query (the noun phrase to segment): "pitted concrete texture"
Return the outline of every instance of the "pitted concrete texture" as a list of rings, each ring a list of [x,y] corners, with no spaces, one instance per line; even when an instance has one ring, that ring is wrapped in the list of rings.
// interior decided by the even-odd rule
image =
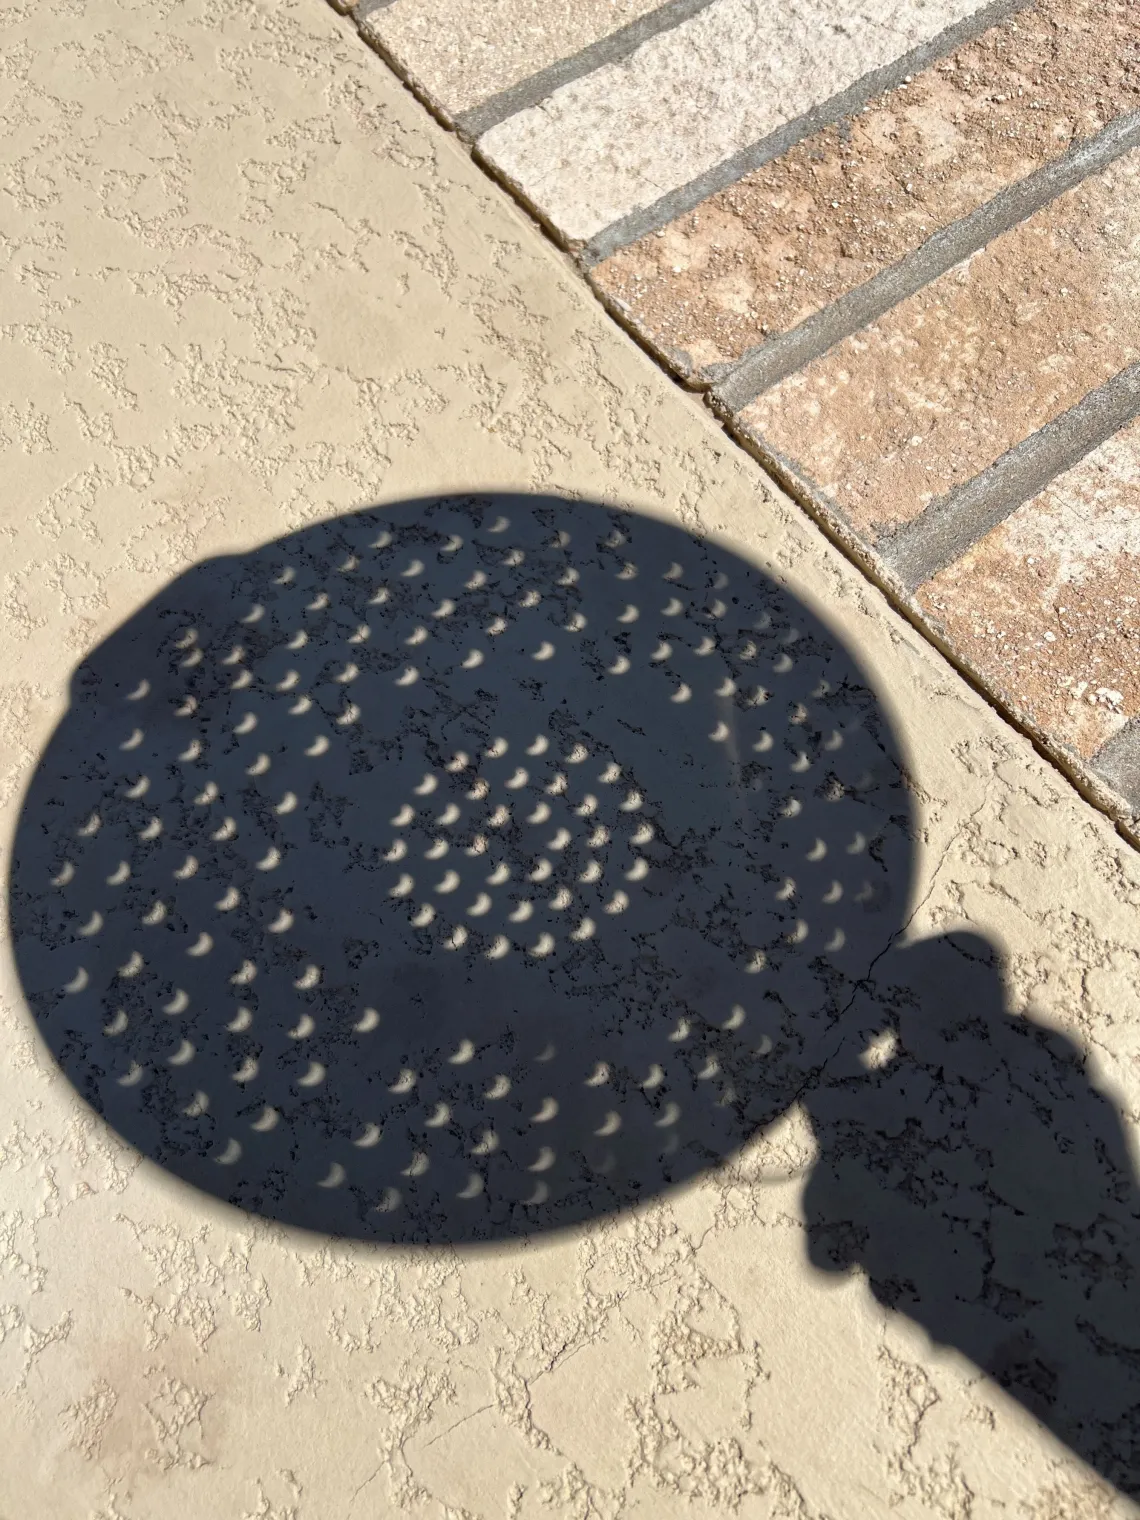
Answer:
[[[6,855],[26,788],[83,656],[201,559],[248,551],[356,508],[433,492],[491,488],[603,498],[720,545],[777,581],[856,655],[901,743],[914,819],[912,879],[899,923],[927,948],[891,949],[854,1011],[868,1042],[858,1067],[835,1067],[718,1171],[572,1230],[478,1249],[342,1243],[241,1213],[184,1184],[114,1136],[84,1104],[41,1043],[5,944],[0,999],[4,1081],[0,1129],[0,1515],[140,1520],[215,1513],[267,1520],[708,1517],[1096,1520],[1137,1512],[1127,1407],[1098,1424],[1104,1388],[1132,1388],[1136,1126],[1140,1119],[1140,858],[935,654],[752,464],[609,323],[581,284],[321,0],[66,0],[5,6],[0,23],[2,581],[0,789]],[[962,1265],[948,1300],[924,1291],[950,1259]],[[1052,1348],[1034,1304],[1063,1304]],[[937,988],[962,1001],[970,1020],[939,1010]],[[969,930],[946,955],[926,942]],[[1015,1328],[979,1350],[995,1319]]]

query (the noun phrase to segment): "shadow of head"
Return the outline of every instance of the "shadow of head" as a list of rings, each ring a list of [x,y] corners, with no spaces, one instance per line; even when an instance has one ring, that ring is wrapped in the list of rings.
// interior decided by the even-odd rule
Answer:
[[[819,620],[751,564],[651,518],[563,499],[501,496],[416,502],[347,516],[191,570],[128,620],[74,674],[70,705],[29,788],[10,887],[20,975],[45,1041],[77,1089],[129,1142],[180,1177],[245,1209],[305,1227],[374,1240],[459,1243],[552,1229],[646,1198],[719,1162],[783,1109],[829,1051],[854,985],[897,931],[908,893],[910,807],[891,736],[857,667]]]

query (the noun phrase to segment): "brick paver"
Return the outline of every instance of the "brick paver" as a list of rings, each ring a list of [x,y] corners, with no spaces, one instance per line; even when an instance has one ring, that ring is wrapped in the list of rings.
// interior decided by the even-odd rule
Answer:
[[[572,253],[609,309],[685,382],[705,391],[738,437],[871,568],[964,666],[1078,778],[1112,790],[1107,804],[1120,816],[1140,814],[1140,695],[1131,676],[1139,500],[1132,450],[1109,439],[1136,414],[1128,368],[1139,359],[1134,314],[1140,289],[1140,5],[1134,0],[879,1],[854,13],[825,0],[778,8],[753,0],[673,0],[664,6],[586,4],[565,21],[522,0],[464,11],[469,47],[441,17],[437,0],[360,1],[359,26]],[[1027,567],[1012,546],[1032,538],[1050,512],[1064,515],[1066,605],[1080,606],[1079,630],[1047,641],[1039,553]]]

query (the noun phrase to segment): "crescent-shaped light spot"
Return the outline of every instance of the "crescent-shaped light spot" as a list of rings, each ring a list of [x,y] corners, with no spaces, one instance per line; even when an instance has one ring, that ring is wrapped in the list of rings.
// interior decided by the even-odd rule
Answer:
[[[224,895],[214,905],[218,911],[230,911],[237,907],[241,900],[241,895],[236,886],[231,884]]]
[[[553,1119],[559,1112],[559,1103],[552,1097],[548,1096],[544,1098],[540,1108],[531,1118],[531,1123],[546,1123]]]
[[[383,858],[390,863],[395,863],[405,858],[408,853],[408,847],[405,841],[397,838],[392,844],[387,851],[383,853]]]
[[[436,618],[444,618],[451,615],[455,611],[456,603],[452,600],[448,598],[444,598],[436,609],[433,610],[432,616]]]
[[[451,1114],[449,1106],[443,1102],[438,1102],[435,1106],[431,1115],[424,1121],[426,1127],[435,1128],[441,1127],[449,1121]]]
[[[457,924],[452,930],[449,936],[444,940],[445,948],[454,951],[461,949],[468,939],[468,933],[465,927]]]
[[[553,872],[553,867],[550,861],[544,858],[539,860],[536,866],[528,875],[528,879],[533,882],[541,882],[549,879]]]
[[[555,851],[560,851],[566,848],[572,842],[572,836],[569,830],[564,827],[558,830],[556,834],[547,843],[546,848]]]
[[[643,805],[644,799],[641,793],[635,790],[631,790],[620,805],[620,809],[625,812],[638,811]]]
[[[615,660],[613,664],[607,667],[607,673],[613,676],[621,675],[628,672],[631,667],[631,663],[627,656],[619,655]]]
[[[610,1080],[611,1073],[609,1065],[604,1062],[598,1062],[590,1076],[585,1079],[584,1085],[594,1088],[604,1085]]]
[[[485,1091],[484,1096],[490,1100],[498,1100],[503,1098],[511,1091],[511,1084],[509,1078],[504,1074],[500,1073],[495,1076],[491,1084]]]
[[[235,1164],[240,1158],[242,1154],[242,1147],[236,1139],[230,1138],[221,1153],[213,1158],[218,1164],[227,1166]]]
[[[227,1022],[226,1027],[231,1032],[243,1032],[252,1026],[253,1018],[251,1010],[244,1005],[239,1007],[233,1019]]]
[[[516,923],[521,923],[525,922],[531,918],[534,910],[531,902],[527,900],[523,900],[517,906],[514,911],[507,915],[510,921]]]
[[[534,1188],[530,1196],[522,1201],[523,1207],[536,1207],[542,1205],[548,1200],[550,1191],[548,1185],[540,1180],[535,1183]]]
[[[342,1186],[348,1176],[344,1166],[336,1161],[330,1164],[328,1175],[317,1185],[326,1189],[336,1188]]]
[[[686,683],[682,682],[677,691],[673,693],[669,700],[674,703],[684,703],[690,700],[691,696],[691,689]]]
[[[252,624],[257,622],[263,617],[265,609],[261,603],[254,603],[250,611],[239,620],[244,624]]]
[[[410,921],[413,926],[419,928],[427,927],[435,919],[435,909],[429,904],[425,903],[419,907],[416,913],[411,916]]]
[[[474,1056],[476,1047],[470,1039],[464,1038],[452,1055],[447,1058],[450,1064],[457,1065],[467,1064]]]
[[[280,802],[276,805],[275,810],[279,815],[289,814],[295,810],[298,804],[298,800],[295,794],[291,791],[287,791]]]
[[[310,603],[306,605],[306,610],[318,611],[326,609],[329,605],[330,599],[327,592],[319,592]]]
[[[430,1159],[424,1152],[416,1151],[413,1155],[408,1167],[402,1170],[402,1175],[411,1178],[421,1176],[430,1169]]]
[[[630,624],[638,620],[640,614],[638,608],[632,604],[627,604],[625,609],[622,613],[618,615],[617,621],[623,624]]]
[[[361,715],[361,709],[357,703],[346,703],[345,709],[335,720],[340,727],[346,727],[358,721]]]
[[[143,679],[133,691],[127,695],[126,701],[137,701],[142,699],[150,692],[150,684],[147,680]]]
[[[117,1079],[117,1084],[126,1087],[137,1086],[145,1074],[145,1070],[137,1061],[132,1061],[127,1073]]]
[[[286,932],[294,924],[294,914],[285,907],[281,907],[271,923],[267,926],[268,932],[278,934]]]
[[[389,820],[393,826],[402,827],[410,825],[416,816],[415,811],[409,804],[404,804],[397,814]]]
[[[326,1068],[321,1062],[311,1061],[304,1075],[297,1079],[297,1086],[308,1088],[315,1087],[324,1081],[326,1073]]]
[[[112,1037],[117,1036],[125,1031],[128,1026],[129,1021],[125,1010],[118,1008],[109,1023],[103,1026],[103,1034]]]
[[[230,979],[232,985],[247,985],[253,982],[257,975],[257,968],[253,962],[245,960],[237,971]]]
[[[649,867],[648,862],[643,859],[639,858],[629,870],[624,873],[626,879],[632,882],[643,880],[649,874]]]
[[[825,952],[830,953],[835,953],[842,949],[846,941],[845,932],[840,928],[836,928],[831,937],[824,945]]]
[[[304,753],[310,757],[317,757],[327,752],[330,746],[330,741],[328,737],[324,735],[318,735],[309,746],[305,748]]]
[[[393,1213],[401,1206],[402,1196],[399,1190],[390,1186],[385,1188],[375,1206],[375,1210],[380,1213]]]
[[[405,688],[413,684],[418,680],[419,676],[418,670],[413,666],[408,666],[399,677],[395,678],[394,682],[398,687]]]
[[[536,807],[532,813],[527,816],[526,823],[533,825],[538,825],[548,821],[551,815],[551,808],[546,802],[540,802]]]
[[[481,1195],[484,1189],[484,1182],[480,1174],[472,1172],[469,1176],[466,1185],[455,1195],[459,1200],[470,1200]]]
[[[372,1007],[365,1007],[360,1018],[353,1026],[354,1030],[359,1033],[369,1033],[379,1026],[380,1018],[379,1011]]]
[[[95,811],[86,822],[76,830],[77,836],[86,838],[93,837],[98,831],[101,826],[101,816]]]
[[[538,650],[532,655],[532,659],[536,661],[547,661],[554,657],[556,653],[556,646],[549,641],[543,641]]]
[[[219,828],[211,832],[210,836],[213,841],[222,842],[236,837],[238,831],[235,820],[230,816],[226,816]]]
[[[594,1134],[599,1137],[607,1137],[615,1133],[621,1128],[622,1121],[617,1111],[609,1110],[606,1115],[601,1126],[594,1130]]]
[[[580,942],[590,939],[596,932],[596,925],[592,919],[585,916],[571,933],[569,937],[576,942]]]
[[[437,822],[442,826],[449,827],[458,822],[461,816],[461,811],[457,804],[452,801],[447,807],[442,814],[439,815]]]
[[[697,1080],[709,1080],[715,1076],[720,1072],[720,1064],[716,1057],[710,1056],[706,1061],[703,1067],[697,1074]]]
[[[681,1017],[674,1029],[667,1037],[670,1042],[677,1043],[681,1042],[688,1038],[691,1031],[691,1025],[689,1020],[685,1017]]]
[[[487,1127],[482,1133],[477,1143],[470,1148],[470,1155],[484,1157],[493,1153],[499,1148],[499,1138],[493,1129]]]
[[[854,855],[862,853],[867,848],[867,841],[865,835],[861,832],[856,832],[851,842],[846,848],[846,853]]]
[[[140,728],[136,727],[128,738],[120,744],[119,749],[127,751],[137,748],[144,738],[144,731]]]
[[[405,569],[400,573],[405,577],[415,577],[421,575],[425,570],[424,562],[418,558],[413,558]]]
[[[604,825],[598,825],[594,830],[587,840],[588,848],[595,850],[600,849],[609,842],[610,837],[609,832]]]
[[[374,1147],[382,1137],[382,1131],[379,1126],[374,1123],[368,1123],[360,1135],[352,1143],[358,1148],[365,1149]]]
[[[348,642],[355,645],[361,644],[365,642],[370,638],[371,630],[368,624],[362,623],[358,627],[354,634],[349,637]]]
[[[669,658],[672,652],[672,647],[667,641],[661,640],[653,654],[650,657],[652,662],[659,663]]]
[[[168,1065],[181,1066],[190,1062],[195,1054],[195,1047],[189,1039],[183,1038],[175,1054],[168,1058]]]
[[[194,649],[179,663],[182,668],[192,668],[198,665],[203,658],[203,652],[199,649]]]
[[[765,753],[771,750],[774,744],[774,740],[771,734],[764,730],[758,739],[752,746],[753,751],[757,753]]]
[[[311,697],[307,695],[301,695],[288,709],[290,715],[303,715],[310,711],[313,705]]]
[[[511,874],[510,869],[506,863],[500,863],[490,875],[486,879],[488,884],[497,886],[506,883],[510,878]]]
[[[258,720],[255,714],[251,712],[247,712],[235,726],[233,732],[238,735],[244,735],[253,731],[257,726]]]
[[[191,696],[187,696],[179,706],[174,709],[174,715],[178,717],[187,717],[193,714],[197,710],[198,704],[196,699]]]
[[[106,884],[113,886],[117,886],[122,884],[128,880],[131,874],[130,867],[126,861],[121,861],[113,873],[106,878]]]
[[[448,841],[441,839],[437,839],[429,849],[424,852],[424,858],[434,861],[441,858],[446,855],[449,851],[450,846]]]
[[[510,778],[504,784],[507,789],[517,790],[525,786],[529,778],[528,772],[523,767],[518,767]]]
[[[248,670],[244,669],[240,671],[231,684],[231,690],[243,690],[248,688],[253,682],[253,678],[252,673]]]
[[[80,967],[70,982],[64,984],[63,991],[69,994],[76,994],[84,990],[89,984],[89,975],[85,968]]]
[[[213,949],[213,937],[203,930],[199,935],[194,944],[187,949],[187,955],[199,958],[208,954]]]
[[[536,1159],[527,1169],[531,1174],[549,1170],[556,1162],[556,1153],[551,1146],[542,1146]]]
[[[345,666],[343,670],[333,677],[335,681],[341,684],[347,684],[355,680],[359,675],[359,668],[354,662],[348,662]]]
[[[724,742],[730,737],[731,731],[727,723],[723,721],[718,722],[715,728],[707,737],[714,742]]]
[[[568,888],[562,887],[557,890],[549,900],[549,906],[556,911],[563,911],[573,904],[573,895]]]
[[[254,863],[257,869],[264,871],[275,869],[281,861],[281,852],[275,847],[271,846],[263,857]]]
[[[682,1111],[680,1105],[674,1101],[669,1101],[661,1117],[655,1121],[655,1127],[666,1128],[675,1124],[680,1117]]]
[[[75,867],[73,862],[66,860],[55,877],[51,878],[52,884],[58,887],[66,886],[74,879],[75,873]]]
[[[715,639],[706,634],[694,648],[693,653],[698,656],[703,657],[708,656],[716,650],[717,644]]]
[[[304,647],[308,642],[308,634],[303,630],[298,630],[287,642],[285,647],[291,650],[298,650]]]
[[[603,911],[610,915],[616,915],[626,910],[629,905],[629,897],[625,892],[618,890],[613,895],[610,902],[606,904]]]
[[[555,948],[556,942],[553,936],[546,931],[539,938],[535,945],[530,948],[529,953],[532,957],[542,958],[551,954]]]
[[[485,915],[492,908],[493,900],[489,894],[481,892],[474,903],[467,910],[468,915],[476,917]]]
[[[647,1077],[640,1084],[644,1090],[652,1090],[664,1083],[664,1071],[658,1063],[651,1063]]]
[[[85,937],[90,937],[97,933],[102,929],[104,922],[103,916],[97,910],[93,910],[90,919],[76,932]]]
[[[305,968],[301,976],[294,981],[293,986],[299,990],[310,990],[316,987],[321,979],[321,971],[315,964],[309,964]]]
[[[182,988],[177,988],[169,1001],[161,1006],[164,1013],[171,1015],[177,1015],[183,1013],[190,1005],[190,997]]]
[[[139,841],[150,842],[159,837],[163,830],[162,820],[156,816],[149,821],[137,834]]]
[[[288,1036],[294,1039],[308,1038],[316,1028],[315,1020],[309,1013],[303,1013],[295,1026],[287,1031]]]
[[[735,1004],[728,1019],[723,1022],[720,1027],[725,1030],[735,1030],[741,1027],[745,1021],[746,1015],[744,1007],[739,1004]]]
[[[232,1075],[232,1080],[237,1084],[241,1085],[251,1080],[258,1073],[258,1061],[252,1056],[247,1056]]]
[[[684,604],[674,596],[662,610],[662,615],[669,616],[679,616],[684,610]]]
[[[267,772],[271,765],[270,757],[261,751],[251,765],[246,768],[246,774],[250,776],[259,776]],[[324,744],[327,748],[327,739]]]
[[[510,951],[510,942],[504,935],[498,935],[493,941],[484,954],[486,958],[494,960],[504,958]]]
[[[395,1095],[403,1095],[409,1092],[415,1087],[417,1080],[417,1074],[411,1068],[403,1068],[394,1083],[390,1085],[388,1090]]]
[[[199,1118],[208,1111],[210,1102],[208,1094],[201,1090],[197,1090],[189,1104],[181,1110],[184,1115],[191,1118]]]
[[[429,795],[437,790],[438,786],[438,779],[433,773],[427,773],[419,784],[412,789],[415,794],[419,796]]]
[[[736,683],[730,678],[726,677],[714,691],[715,696],[722,699],[726,699],[735,695],[737,691]]]
[[[826,844],[822,838],[817,837],[812,847],[807,853],[805,858],[810,862],[815,863],[819,861],[825,857],[827,853],[827,848]]]
[[[250,1128],[259,1133],[265,1133],[274,1129],[280,1121],[280,1112],[269,1105],[265,1105],[260,1116],[250,1124]]]
[[[118,976],[126,978],[134,977],[142,970],[145,963],[141,953],[135,950],[124,965],[118,968]]]

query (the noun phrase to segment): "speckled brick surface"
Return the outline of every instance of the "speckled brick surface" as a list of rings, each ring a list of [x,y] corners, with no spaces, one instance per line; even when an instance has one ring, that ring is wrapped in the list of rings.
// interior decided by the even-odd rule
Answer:
[[[891,947],[856,1000],[829,1070],[715,1170],[568,1231],[474,1246],[334,1240],[275,1221],[267,1201],[244,1213],[172,1176],[158,1147],[126,1145],[89,1109],[48,1053],[6,942],[0,976],[0,1415],[0,1511],[63,1520],[157,1520],[202,1513],[289,1520],[694,1516],[1091,1520],[1133,1513],[1128,1416],[1133,1346],[1140,868],[1136,854],[925,643],[742,454],[611,325],[584,288],[330,9],[314,0],[66,3],[3,10],[0,435],[4,464],[0,769],[6,863],[28,789],[81,662],[158,600],[196,584],[202,618],[223,586],[192,568],[212,556],[243,557],[358,509],[443,491],[544,493],[612,502],[743,563],[811,621],[810,661],[860,667],[859,679],[771,710],[804,735],[798,748],[750,740],[783,766],[772,824],[821,872],[820,841],[855,865],[876,860],[867,831],[851,852],[805,833],[836,791],[822,774],[831,734],[811,704],[860,701],[886,736],[887,775],[908,854],[892,912],[922,948]],[[702,742],[720,747],[759,720],[742,688],[776,687],[803,652],[739,644],[731,658],[768,661],[763,678],[720,673]],[[766,906],[798,944],[803,860],[766,856]],[[642,652],[641,633],[597,655],[574,695],[580,713]],[[153,902],[125,898],[180,966],[170,1018],[202,982]],[[118,777],[132,748],[78,757],[86,781]],[[711,985],[699,955],[681,991],[698,1023]],[[60,930],[67,953],[101,929],[78,918]],[[806,985],[789,975],[777,987],[791,1018]],[[326,798],[313,820],[335,844],[336,804]],[[962,1214],[962,1177],[989,1176]],[[423,643],[413,626],[384,659]],[[210,849],[230,848],[222,810]],[[131,1006],[168,1032],[167,1011]],[[127,886],[112,862],[99,890]],[[706,903],[713,932],[728,910]],[[684,655],[700,667],[705,634]]]

